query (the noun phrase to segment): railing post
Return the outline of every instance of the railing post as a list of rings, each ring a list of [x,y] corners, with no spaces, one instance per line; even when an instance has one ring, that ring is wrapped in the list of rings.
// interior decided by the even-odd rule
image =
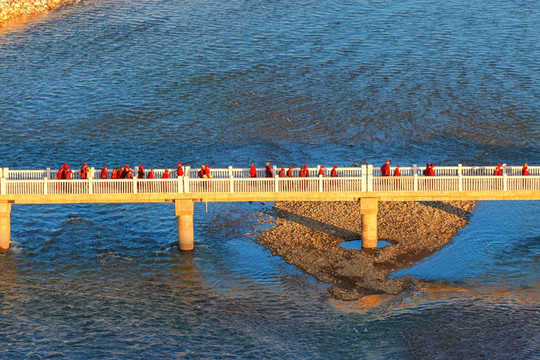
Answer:
[[[462,168],[462,164],[458,164],[458,189],[460,192],[463,191],[463,185]]]
[[[183,181],[182,177],[177,177],[177,189],[178,193],[182,193],[183,191]]]
[[[319,192],[323,192],[323,176],[321,175],[318,176],[319,180],[318,182]]]
[[[133,186],[133,193],[136,194],[137,192],[137,182],[135,177],[134,177],[132,182]]]
[[[234,193],[234,178],[231,174],[229,178],[230,180],[230,184],[229,189],[230,187],[230,193]]]
[[[1,177],[0,180],[0,194],[2,195],[6,195],[6,183],[7,179],[5,177]]]
[[[365,164],[363,165],[361,165],[361,190],[362,192],[366,192],[367,190],[367,168]]]
[[[415,172],[413,176],[414,187],[413,189],[414,191],[418,191],[418,174]]]
[[[46,178],[49,178],[50,180],[51,176],[51,170],[52,169],[48,168],[46,170]]]
[[[229,178],[233,177],[233,167],[231,166],[229,166],[228,169]]]
[[[279,190],[279,186],[278,182],[279,176],[277,175],[275,175],[274,180],[275,178],[274,183],[274,192],[278,192]]]
[[[43,185],[44,183],[43,190],[43,194],[46,195],[48,194],[47,187],[48,189],[47,183],[48,179],[46,176],[43,180]]]
[[[8,179],[9,179],[9,168],[7,167],[5,167],[3,171],[3,178]]]
[[[413,176],[417,174],[417,164],[413,164]]]
[[[93,178],[91,175],[88,180],[89,186],[89,194],[93,194]]]
[[[189,193],[189,189],[190,171],[190,166],[186,166],[185,170],[185,174],[183,179],[184,187],[183,186],[185,194],[186,193]]]
[[[504,172],[503,175],[503,191],[507,191],[508,185],[507,187],[508,178],[506,172]]]
[[[369,164],[367,167],[367,191],[369,192],[373,191],[373,165]]]

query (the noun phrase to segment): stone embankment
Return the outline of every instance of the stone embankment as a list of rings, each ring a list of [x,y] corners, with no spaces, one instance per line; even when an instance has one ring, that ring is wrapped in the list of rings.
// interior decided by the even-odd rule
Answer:
[[[43,11],[50,10],[58,6],[63,0],[0,0],[0,23],[1,23],[9,19],[17,17],[23,15],[30,15],[38,13]]]
[[[280,256],[286,261],[323,282],[330,284],[329,293],[335,298],[341,300],[355,300],[372,294],[397,294],[405,290],[415,288],[414,280],[390,279],[389,275],[399,269],[407,267],[440,249],[453,239],[455,234],[468,223],[469,214],[474,207],[474,201],[453,201],[448,202],[380,202],[378,213],[378,236],[380,241],[386,241],[392,244],[382,248],[357,250],[345,249],[339,246],[342,242],[361,239],[360,218],[360,204],[355,202],[342,202],[338,203],[326,202],[277,202],[268,214],[259,215],[259,224],[270,226],[266,230],[256,230],[254,240],[271,250],[272,254]]]

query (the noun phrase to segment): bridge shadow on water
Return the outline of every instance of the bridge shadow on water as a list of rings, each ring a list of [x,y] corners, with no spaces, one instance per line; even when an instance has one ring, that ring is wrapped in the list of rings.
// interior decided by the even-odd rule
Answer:
[[[422,204],[445,212],[449,214],[458,216],[464,219],[467,219],[470,214],[472,210],[472,205],[469,209],[469,211],[464,210],[461,208],[457,206],[452,205],[451,203],[440,201],[423,201]]]
[[[339,227],[323,222],[319,221],[307,216],[301,215],[282,209],[274,209],[274,216],[281,219],[294,222],[298,224],[317,231],[325,233],[329,235],[337,237],[343,239],[344,241],[357,240],[361,239],[361,233],[352,231]],[[361,220],[359,217],[358,221],[359,227],[359,231],[360,229]]]

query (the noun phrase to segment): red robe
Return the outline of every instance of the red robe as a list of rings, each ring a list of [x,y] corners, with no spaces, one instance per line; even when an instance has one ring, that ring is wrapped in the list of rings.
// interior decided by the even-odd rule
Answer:
[[[396,168],[393,174],[393,176],[401,176],[401,173],[399,168]]]
[[[293,177],[293,173],[292,169],[288,169],[286,175],[286,177]]]
[[[250,177],[255,178],[257,175],[257,171],[255,167],[255,166],[252,165],[250,168],[250,169],[249,173]]]
[[[177,177],[180,177],[184,176],[184,175],[183,167],[182,166],[178,166],[177,173]]]
[[[164,179],[169,178],[169,174],[170,173],[166,172],[164,174],[163,172],[162,178]]]
[[[147,177],[149,179],[153,179],[154,177],[154,172],[152,171],[150,171]]]
[[[279,171],[278,176],[281,178],[285,177],[285,172],[283,168]]]
[[[334,167],[331,172],[331,175],[329,176],[333,177],[337,177],[337,171]]]
[[[523,167],[522,170],[522,176],[530,176],[530,172],[529,174],[527,167]]]
[[[381,168],[381,176],[389,176],[390,174],[390,165],[387,163],[385,163]]]
[[[273,171],[270,165],[267,165],[265,170],[265,174],[267,178],[269,178],[273,177]]]
[[[325,174],[323,168],[320,168],[318,174],[318,176],[323,176],[324,178]]]
[[[496,168],[493,174],[495,176],[502,176],[502,169],[500,167],[496,167]]]
[[[107,179],[108,177],[108,172],[106,168],[103,168],[100,174],[100,178],[103,179]]]

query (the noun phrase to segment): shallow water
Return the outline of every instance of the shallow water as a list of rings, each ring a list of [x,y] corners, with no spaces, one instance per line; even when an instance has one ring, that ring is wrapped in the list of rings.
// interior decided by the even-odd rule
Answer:
[[[174,167],[177,161],[197,167],[204,162],[216,167],[273,164],[343,166],[364,160],[378,165],[388,158],[403,165],[430,163],[441,164],[540,164],[540,123],[537,2],[400,1],[322,2],[186,2],[97,0],[82,2],[0,28],[0,166],[21,169],[57,167],[67,161],[74,169],[85,161],[94,167],[144,164],[148,167]],[[11,213],[13,249],[0,257],[0,358],[151,358],[452,359],[457,358],[530,359],[540,353],[538,288],[540,228],[537,202],[480,202],[468,225],[440,252],[395,276],[412,276],[431,282],[417,293],[398,298],[367,312],[357,312],[328,298],[326,287],[275,257],[243,234],[250,231],[251,214],[270,204],[216,203],[195,205],[195,252],[179,253],[176,246],[176,221],[172,204],[111,204],[50,206],[14,205]]]

